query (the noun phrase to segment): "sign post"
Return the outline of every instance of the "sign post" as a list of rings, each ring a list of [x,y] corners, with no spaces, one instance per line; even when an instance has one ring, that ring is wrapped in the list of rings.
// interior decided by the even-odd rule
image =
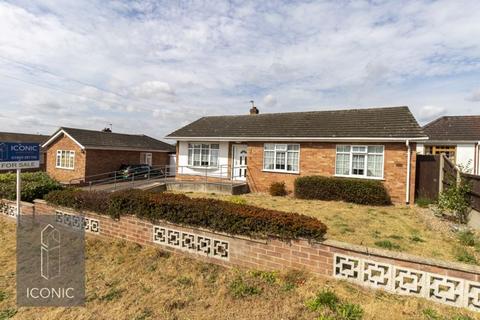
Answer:
[[[40,146],[36,143],[22,143],[0,142],[0,170],[7,170],[9,171],[16,170],[17,174],[16,179],[16,196],[17,208],[16,212],[18,221],[20,215],[21,197],[21,169],[38,168],[40,163]]]

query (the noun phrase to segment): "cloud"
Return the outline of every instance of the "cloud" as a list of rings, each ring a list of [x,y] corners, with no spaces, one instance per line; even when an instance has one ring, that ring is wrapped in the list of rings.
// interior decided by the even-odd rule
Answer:
[[[474,102],[479,102],[480,100],[480,88],[478,89],[477,89],[471,93],[472,94],[467,97],[468,102],[469,101]]]
[[[271,94],[267,94],[263,99],[263,105],[267,107],[268,108],[270,108],[276,105],[277,103],[277,99]]]
[[[131,89],[132,92],[135,97],[144,98],[150,98],[162,96],[166,95],[170,95],[170,96],[175,94],[174,90],[171,87],[167,82],[157,81],[146,81],[136,86]]]
[[[245,114],[251,97],[262,97],[262,106],[280,111],[293,111],[409,104],[421,121],[443,114],[475,113],[471,101],[480,101],[480,93],[476,91],[465,100],[465,88],[477,87],[480,67],[480,2],[471,0],[343,2],[293,1],[274,5],[268,2],[224,2],[212,1],[182,3],[168,2],[159,5],[154,1],[78,1],[41,0],[10,3],[0,1],[0,30],[4,30],[0,39],[0,109],[2,116],[12,120],[26,114],[41,120],[32,123],[31,131],[50,132],[55,125],[66,125],[90,128],[102,127],[113,122],[115,131],[142,132],[160,138],[182,125],[204,115]],[[17,121],[6,121],[4,125],[7,130],[27,130]],[[447,78],[451,85],[443,86]]]
[[[422,106],[418,112],[418,116],[420,121],[423,122],[427,122],[439,117],[445,114],[446,112],[446,108],[444,107],[429,105],[425,105],[427,106]]]

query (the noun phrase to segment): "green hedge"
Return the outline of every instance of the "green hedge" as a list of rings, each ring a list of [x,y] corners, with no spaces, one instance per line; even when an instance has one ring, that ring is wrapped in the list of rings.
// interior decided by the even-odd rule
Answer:
[[[62,188],[61,184],[51,178],[44,172],[35,172],[31,173],[21,173],[22,186],[21,191],[21,200],[31,202],[35,199],[43,199],[44,196],[50,192],[56,190],[61,190]],[[0,174],[0,198],[12,200],[16,200],[16,173],[9,173],[5,174]]]
[[[107,214],[114,218],[118,218],[126,214],[133,214],[140,218],[152,221],[165,220],[173,223],[206,228],[231,234],[254,236],[276,236],[284,239],[301,238],[322,240],[326,232],[326,226],[318,219],[299,214],[265,209],[257,207],[212,199],[193,199],[181,194],[161,193],[152,193],[139,190],[118,191],[114,193],[94,192],[75,190],[65,190],[50,193],[45,198],[48,203],[69,207],[76,209],[94,211],[100,214]]]
[[[300,177],[295,180],[295,188],[294,186],[295,197],[302,199],[312,199],[332,201],[343,201],[367,205],[388,205],[392,203],[389,195],[382,182],[377,180],[370,180],[315,176],[307,176],[305,177]]]

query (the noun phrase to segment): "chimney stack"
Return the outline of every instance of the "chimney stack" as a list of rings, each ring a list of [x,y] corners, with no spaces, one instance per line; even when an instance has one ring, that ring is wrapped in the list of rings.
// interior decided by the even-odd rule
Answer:
[[[259,114],[259,111],[254,104],[254,101],[252,100],[249,102],[253,105],[252,106],[250,109],[250,115],[254,115]]]

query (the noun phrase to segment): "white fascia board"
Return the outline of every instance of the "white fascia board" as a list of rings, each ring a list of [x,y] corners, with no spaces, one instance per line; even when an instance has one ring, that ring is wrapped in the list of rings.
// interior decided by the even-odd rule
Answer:
[[[321,137],[179,137],[175,137],[165,137],[165,139],[168,139],[180,141],[304,141],[308,142],[313,141],[360,141],[383,142],[387,142],[391,141],[394,142],[415,141],[423,141],[428,140],[428,137],[418,137],[414,138],[404,137],[397,138],[387,137]]]
[[[470,140],[429,140],[424,142],[425,145],[439,144],[446,145],[467,144],[473,144],[478,143],[478,141]]]
[[[67,136],[78,145],[81,149],[85,149],[86,148],[82,145],[72,137],[72,136],[62,129],[63,130],[60,130],[47,141],[40,147],[44,148],[46,147],[50,144],[56,139],[57,139],[60,134],[64,134]]]
[[[129,151],[148,152],[157,152],[174,153],[175,151],[155,149],[144,149],[126,148],[106,147],[94,147],[86,146],[85,149],[88,150],[104,150],[123,151]]]

